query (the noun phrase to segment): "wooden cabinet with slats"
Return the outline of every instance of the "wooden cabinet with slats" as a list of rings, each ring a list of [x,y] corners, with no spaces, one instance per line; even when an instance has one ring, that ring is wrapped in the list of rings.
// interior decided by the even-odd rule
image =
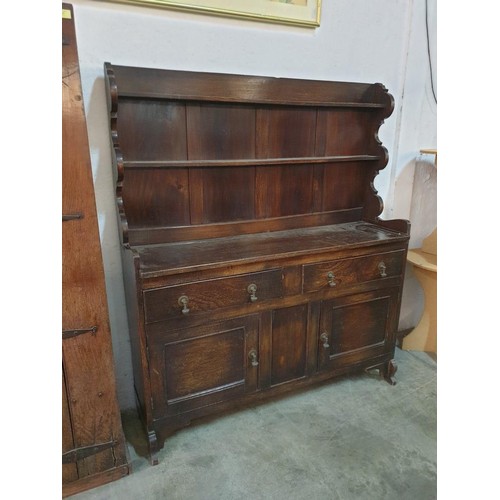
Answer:
[[[346,373],[378,368],[385,379],[393,384],[395,342],[410,224],[403,220],[381,221],[382,201],[373,187],[376,174],[388,163],[387,151],[378,140],[378,129],[393,110],[393,99],[381,84],[349,83],[178,71],[120,66],[106,63],[105,69],[118,209],[137,401],[148,434],[152,463],[168,435],[197,418],[265,400]]]

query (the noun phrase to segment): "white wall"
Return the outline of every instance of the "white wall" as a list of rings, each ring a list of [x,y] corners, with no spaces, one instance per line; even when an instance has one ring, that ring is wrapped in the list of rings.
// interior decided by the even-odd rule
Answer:
[[[316,29],[302,28],[215,17],[91,0],[73,0],[85,108],[86,112],[106,280],[118,386],[118,397],[122,408],[134,407],[132,372],[115,210],[114,191],[103,74],[104,61],[120,65],[331,80],[383,83],[396,99],[396,110],[382,127],[379,136],[389,151],[390,163],[377,177],[376,187],[386,202],[385,216],[399,216],[393,208],[399,189],[411,194],[411,175],[395,189],[396,182],[407,163],[418,154],[420,147],[435,147],[435,117],[428,97],[426,55],[422,42],[425,32],[416,9],[424,5],[422,0],[323,0],[321,26]],[[408,94],[415,96],[409,103]]]
[[[436,117],[437,105],[433,92],[437,98],[436,22],[436,0],[428,0],[426,9],[426,0],[413,0],[410,27],[408,35],[408,51],[404,71],[404,80],[403,93],[399,102],[397,133],[392,153],[394,161],[384,215],[388,218],[398,218],[409,219],[412,225],[409,248],[419,248],[424,238],[434,231],[437,224],[437,172],[434,164],[435,156],[419,154],[421,149],[437,149]],[[407,264],[399,326],[400,330],[412,328],[417,324],[422,314],[424,297],[422,288],[413,271],[412,264]],[[429,36],[426,33],[426,16]],[[431,64],[433,77],[431,86]],[[430,64],[428,49],[430,53]]]
[[[411,218],[413,181],[416,162],[420,160],[432,162],[434,158],[422,158],[419,153],[420,149],[436,148],[436,105],[431,85],[429,59],[427,49],[425,0],[413,0],[413,9],[410,27],[408,51],[405,74],[404,92],[399,102],[400,110],[399,116],[400,124],[393,153],[396,158],[397,167],[393,172],[394,180],[391,184],[387,210],[387,217]],[[436,41],[436,0],[428,0],[428,21],[434,89],[437,98]],[[430,208],[429,215],[434,218],[429,221],[429,228],[423,228],[421,224],[412,228],[411,249],[420,246],[422,239],[435,228],[436,200],[429,199]]]

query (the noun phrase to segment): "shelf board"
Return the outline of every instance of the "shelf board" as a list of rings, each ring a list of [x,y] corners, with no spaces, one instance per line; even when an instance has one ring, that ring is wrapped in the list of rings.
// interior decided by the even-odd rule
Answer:
[[[142,92],[120,91],[119,95],[119,99],[125,99],[129,100],[133,99],[144,100],[161,100],[187,102],[218,102],[232,104],[245,104],[251,101],[240,97],[220,96],[215,95],[209,96],[202,96],[194,94],[166,93],[150,91]],[[302,106],[336,108],[378,109],[386,108],[387,104],[372,102],[343,102],[311,100],[305,99],[299,100],[279,99],[275,97],[271,99],[252,99],[251,103],[266,106]]]
[[[249,159],[235,159],[225,160],[221,159],[213,160],[168,160],[164,161],[160,160],[144,161],[123,161],[124,168],[163,168],[212,167],[239,167],[266,166],[304,164],[314,164],[363,161],[377,161],[383,159],[379,156],[375,155],[347,155],[345,156],[307,157],[293,158],[271,158]]]

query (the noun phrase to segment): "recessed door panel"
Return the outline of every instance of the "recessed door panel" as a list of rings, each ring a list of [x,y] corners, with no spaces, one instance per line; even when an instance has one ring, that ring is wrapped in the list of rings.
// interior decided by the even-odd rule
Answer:
[[[259,322],[257,314],[247,317],[239,318],[186,329],[178,332],[178,341],[170,342],[162,339],[161,335],[156,336],[154,343],[150,348],[150,369],[153,397],[153,413],[159,416],[163,414],[178,414],[237,397],[257,389],[259,364],[258,329]],[[165,339],[172,338],[166,334]]]
[[[335,368],[350,363],[361,362],[369,358],[378,356],[386,352],[392,343],[391,340],[395,334],[397,305],[397,289],[389,288],[387,289],[338,298],[323,302],[321,309],[319,337],[319,354],[318,359],[320,368]]]

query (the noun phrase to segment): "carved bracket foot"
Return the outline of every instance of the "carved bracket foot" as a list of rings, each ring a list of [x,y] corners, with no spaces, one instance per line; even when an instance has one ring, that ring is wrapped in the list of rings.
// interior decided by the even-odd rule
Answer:
[[[398,368],[394,360],[390,360],[381,367],[380,372],[381,376],[391,385],[396,385],[396,380],[393,378]]]
[[[157,436],[155,431],[149,431],[148,434],[149,457],[149,458],[151,466],[152,465],[158,465],[159,461],[157,456],[158,450],[158,445]]]

